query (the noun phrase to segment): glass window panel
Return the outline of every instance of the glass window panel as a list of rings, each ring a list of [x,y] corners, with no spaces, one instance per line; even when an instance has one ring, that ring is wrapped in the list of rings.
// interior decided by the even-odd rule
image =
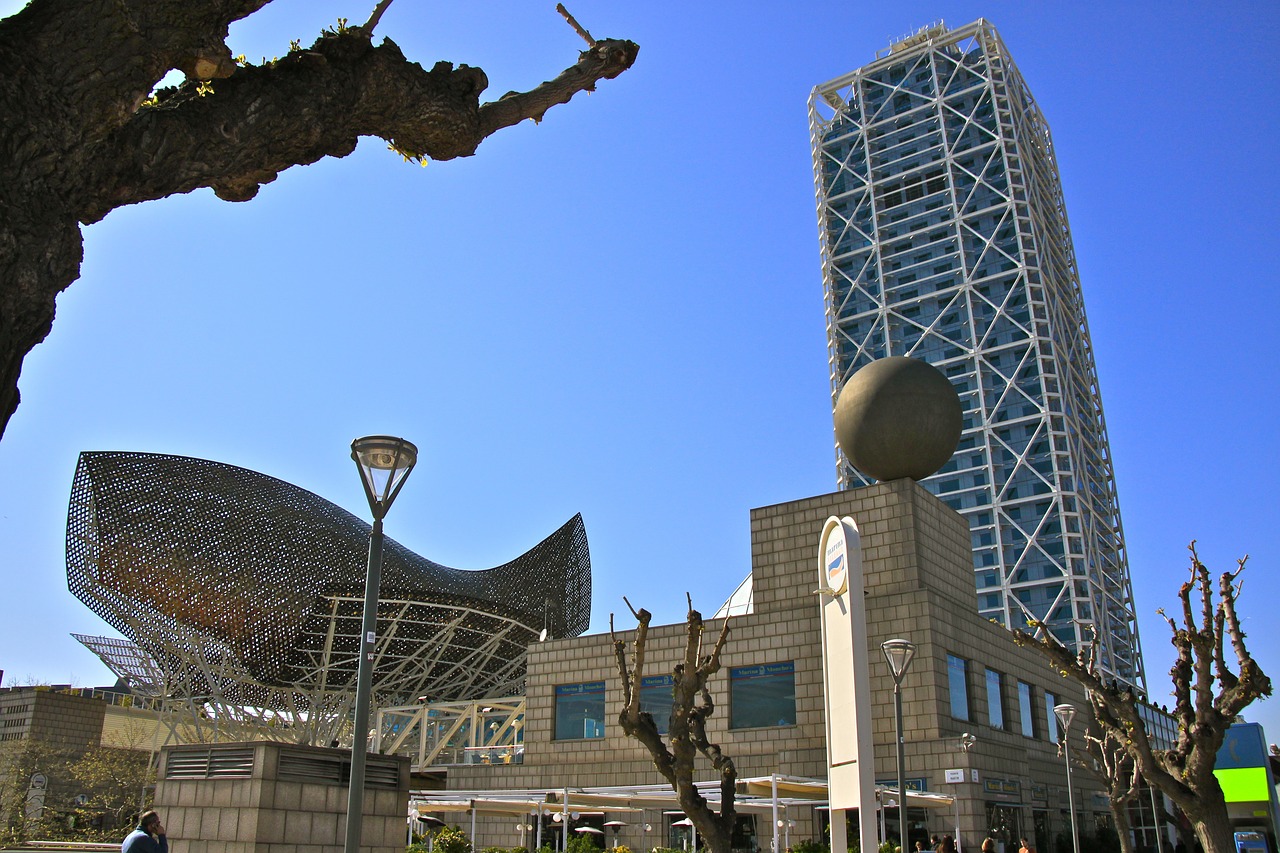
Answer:
[[[796,719],[794,662],[781,663],[732,668],[730,672],[730,728],[740,728],[795,725]]]
[[[604,738],[605,681],[560,685],[555,686],[555,740]]]
[[[988,706],[988,722],[993,727],[1003,729],[1005,725],[1002,690],[1002,677],[1000,673],[991,669],[986,669],[986,687]]]
[[[951,711],[953,718],[961,720],[969,720],[969,701],[967,689],[966,670],[966,660],[949,654],[947,658],[947,664]]]
[[[674,679],[669,675],[643,677],[641,682],[640,693],[640,710],[652,714],[658,733],[663,734],[668,732],[669,722],[673,701],[673,691]]]
[[[1059,704],[1058,699],[1054,694],[1046,690],[1044,693],[1044,704],[1047,722],[1046,729],[1047,739],[1052,742],[1058,742],[1060,738],[1057,720],[1053,710],[1056,705]]]
[[[1032,686],[1024,682],[1018,682],[1018,696],[1021,727],[1021,732],[1025,737],[1035,737],[1032,690]]]

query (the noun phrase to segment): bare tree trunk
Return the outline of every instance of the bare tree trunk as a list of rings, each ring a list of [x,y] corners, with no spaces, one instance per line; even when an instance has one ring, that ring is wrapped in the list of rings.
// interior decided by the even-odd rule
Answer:
[[[1132,835],[1132,829],[1128,813],[1129,800],[1121,801],[1112,798],[1109,803],[1114,825],[1119,841],[1121,853],[1134,853],[1135,846]]]
[[[735,798],[737,777],[735,764],[706,734],[706,721],[715,711],[707,681],[720,667],[720,655],[729,633],[729,618],[724,619],[717,641],[709,653],[703,653],[702,640],[705,624],[700,613],[693,608],[690,599],[686,625],[686,640],[683,659],[673,669],[673,700],[666,743],[662,737],[651,714],[640,709],[640,687],[644,677],[648,632],[651,615],[646,609],[632,610],[638,624],[629,661],[625,643],[614,635],[613,642],[615,659],[624,689],[624,702],[618,718],[624,732],[642,743],[650,753],[656,768],[672,787],[685,814],[713,853],[731,853],[732,831],[736,821]],[[699,753],[707,759],[719,777],[720,809],[717,814],[695,785],[695,759]]]
[[[1195,809],[1199,813],[1186,812],[1194,827],[1196,836],[1204,849],[1204,853],[1236,853],[1234,839],[1234,831],[1225,806],[1220,809]]]

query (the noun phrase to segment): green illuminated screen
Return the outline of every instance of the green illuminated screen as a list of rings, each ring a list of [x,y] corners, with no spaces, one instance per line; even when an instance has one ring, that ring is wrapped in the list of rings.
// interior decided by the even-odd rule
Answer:
[[[1271,796],[1268,787],[1266,768],[1262,767],[1246,767],[1248,768],[1220,769],[1214,771],[1221,786],[1226,802],[1249,802],[1268,801]]]

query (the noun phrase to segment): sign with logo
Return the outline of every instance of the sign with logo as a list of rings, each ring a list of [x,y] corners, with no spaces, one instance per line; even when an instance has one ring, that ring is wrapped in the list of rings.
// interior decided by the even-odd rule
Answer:
[[[48,778],[42,773],[35,773],[30,778],[25,804],[24,815],[27,821],[39,820],[44,810],[45,796]]]
[[[823,673],[827,743],[829,805],[833,815],[831,842],[832,849],[846,848],[843,812],[856,809],[865,815],[875,813],[874,755],[871,712],[867,630],[859,530],[853,518],[832,516],[825,521],[818,543],[819,575],[818,596],[822,627]],[[875,820],[861,820],[859,845],[864,851],[876,848]]]
[[[592,682],[563,685],[556,685],[554,694],[558,697],[584,695],[600,693],[601,695],[605,690],[605,681]]]
[[[849,559],[849,545],[843,524],[831,524],[830,519],[825,527],[820,545],[820,591],[832,595],[842,595],[848,590]]]

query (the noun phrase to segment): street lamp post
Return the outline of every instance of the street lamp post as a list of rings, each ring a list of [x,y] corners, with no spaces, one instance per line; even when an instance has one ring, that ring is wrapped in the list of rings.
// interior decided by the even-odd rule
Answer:
[[[1062,733],[1068,791],[1073,853],[1080,853],[1079,841],[1074,803],[1074,794],[1071,779],[1071,764],[1069,748],[1069,733],[1072,722],[1076,714],[1076,709],[1072,704],[1065,703],[1054,706],[1054,714],[1062,728]]]
[[[970,751],[977,741],[976,736],[969,732],[964,732],[959,739],[959,746],[964,752],[966,757],[964,771],[969,770],[969,762],[968,758]],[[957,851],[962,851],[959,814],[960,788],[958,784],[954,801],[955,815],[955,839]]]
[[[882,643],[882,650],[891,670],[894,681],[894,691],[896,730],[896,747],[900,843],[903,853],[907,853],[908,847],[907,810],[905,784],[905,762],[902,711],[901,686],[902,680],[914,656],[916,648],[910,641],[903,639],[892,639]]]
[[[417,448],[407,440],[386,436],[371,436],[354,440],[351,447],[352,457],[357,465],[374,520],[370,537],[359,652],[350,780],[344,853],[358,853],[361,838],[365,769],[368,746],[369,714],[373,659],[376,641],[376,617],[382,558],[383,535],[382,520],[417,461]]]

